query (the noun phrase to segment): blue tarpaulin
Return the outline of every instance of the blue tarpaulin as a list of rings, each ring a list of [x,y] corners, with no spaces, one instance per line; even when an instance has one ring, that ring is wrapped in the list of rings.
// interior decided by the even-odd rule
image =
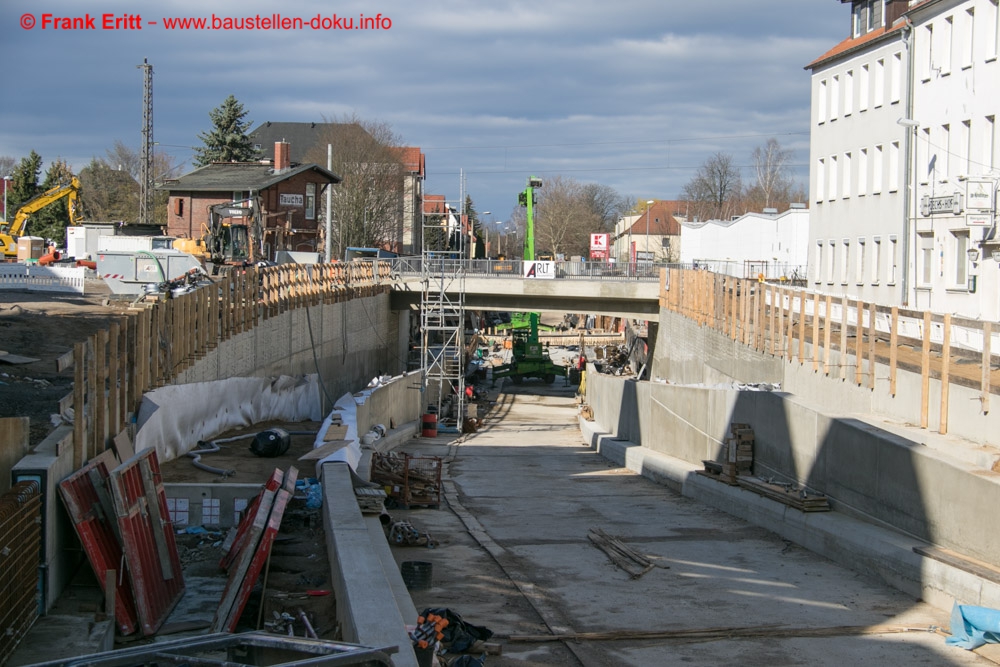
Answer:
[[[972,650],[988,643],[1000,643],[1000,611],[988,608],[965,605],[960,605],[956,603],[953,608],[950,625],[952,636],[946,639],[946,644]]]

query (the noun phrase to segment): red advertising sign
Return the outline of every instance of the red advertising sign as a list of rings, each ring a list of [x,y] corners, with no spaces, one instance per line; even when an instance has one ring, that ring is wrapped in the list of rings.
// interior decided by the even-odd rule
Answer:
[[[590,259],[603,261],[609,258],[610,234],[590,234]]]

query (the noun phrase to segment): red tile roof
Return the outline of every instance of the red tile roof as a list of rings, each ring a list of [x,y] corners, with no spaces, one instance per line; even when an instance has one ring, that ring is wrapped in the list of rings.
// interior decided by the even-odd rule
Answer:
[[[633,236],[637,234],[642,235],[647,234],[647,223],[649,234],[659,236],[675,236],[680,234],[680,225],[674,216],[683,213],[685,206],[684,202],[668,200],[657,200],[649,207],[648,218],[645,209],[631,226],[631,232]]]
[[[409,172],[417,174],[422,178],[425,176],[425,160],[426,156],[422,153],[419,147],[401,147],[396,149],[404,166]]]
[[[444,214],[446,211],[446,200],[444,195],[425,194],[423,200],[423,211],[425,215]]]

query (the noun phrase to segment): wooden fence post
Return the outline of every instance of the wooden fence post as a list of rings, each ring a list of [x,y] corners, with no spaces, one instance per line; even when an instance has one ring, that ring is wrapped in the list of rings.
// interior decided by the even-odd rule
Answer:
[[[944,313],[944,325],[942,349],[941,378],[941,395],[940,410],[939,433],[943,434],[947,434],[948,430],[948,419],[950,380],[950,365],[951,313]]]
[[[991,347],[992,329],[991,322],[985,321],[983,324],[983,352],[982,357],[981,408],[984,414],[988,414],[990,407],[991,375],[991,369],[992,360]]]
[[[930,333],[931,325],[931,313],[925,310],[924,314],[922,336],[921,369],[921,428],[928,428],[929,390],[929,376],[930,354],[931,337]]]
[[[825,318],[824,327],[824,350],[823,371],[826,376],[829,376],[830,372],[831,345],[832,327],[832,296],[828,293],[825,298],[825,307],[824,314]]]
[[[869,379],[868,388],[874,390],[875,386],[876,360],[876,311],[876,304],[873,302],[869,304],[868,350],[869,366]]]
[[[890,359],[889,363],[890,381],[890,393],[894,398],[897,389],[896,382],[898,355],[898,329],[899,311],[898,306],[891,307],[890,336]]]

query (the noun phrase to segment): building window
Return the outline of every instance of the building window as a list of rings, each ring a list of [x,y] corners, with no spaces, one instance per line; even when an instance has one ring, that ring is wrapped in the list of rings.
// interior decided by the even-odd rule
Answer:
[[[951,173],[950,164],[951,148],[951,139],[950,124],[942,125],[941,149],[935,168],[937,178],[942,181],[946,180]]]
[[[890,81],[890,104],[896,104],[900,102],[903,85],[902,68],[902,55],[900,51],[893,55],[891,62]]]
[[[859,112],[867,111],[869,98],[869,88],[870,84],[869,75],[869,64],[863,64],[860,70],[859,77],[858,106]]]
[[[986,32],[985,49],[985,59],[988,60],[996,59],[1000,48],[1000,0],[988,0],[985,5],[987,15],[982,23],[983,28]]]
[[[882,106],[884,102],[885,86],[885,64],[883,58],[879,58],[876,62],[874,83],[873,102],[874,109]]]
[[[918,236],[917,278],[918,277],[918,286],[930,287],[932,279],[933,259],[933,236],[930,234],[922,234]]]
[[[813,275],[814,283],[821,283],[823,276],[823,264],[824,242],[821,240],[817,240],[816,245],[814,259],[814,266]]]
[[[184,216],[184,201],[181,197],[174,198],[174,214],[177,216]]]
[[[983,150],[982,162],[986,171],[994,169],[997,165],[996,149],[997,143],[995,116],[986,116],[986,125],[982,142]]]
[[[931,175],[933,166],[931,161],[930,146],[930,127],[921,129],[922,140],[917,141],[917,161],[918,177],[920,184],[927,184]]]
[[[967,120],[960,123],[958,128],[959,134],[957,138],[957,144],[956,167],[959,175],[969,176],[970,172],[970,161],[971,147],[970,143],[971,137],[971,120]]]
[[[840,282],[845,285],[848,283],[850,262],[850,239],[842,239],[842,249],[840,267]]]
[[[857,188],[858,196],[864,196],[867,194],[868,164],[868,151],[865,147],[859,150],[858,157],[858,171]]]
[[[961,66],[963,70],[971,67],[973,62],[975,50],[974,46],[975,42],[975,13],[974,8],[970,7],[966,11],[963,18],[962,34],[960,38],[962,53]]]
[[[829,119],[832,121],[836,120],[840,114],[840,87],[841,83],[839,75],[835,75],[832,79],[830,93],[830,106]]]
[[[305,220],[315,220],[316,216],[315,206],[316,194],[316,183],[306,183],[305,206]]]
[[[851,196],[852,177],[853,176],[852,167],[852,154],[849,152],[845,152],[843,158],[843,192],[842,197],[846,199]]]
[[[881,194],[883,182],[883,169],[884,153],[882,145],[875,145],[875,152],[872,164],[873,171],[872,184],[872,194]]]
[[[828,256],[829,254],[827,265],[827,282],[832,285],[834,281],[834,275],[836,255],[836,241],[831,238],[828,242]]]
[[[882,250],[881,237],[873,237],[871,269],[871,283],[874,285],[878,285],[881,277]]]
[[[865,267],[866,253],[866,238],[858,238],[857,242],[858,246],[856,255],[855,280],[858,285],[863,284]]]
[[[933,29],[933,25],[929,24],[924,29],[924,39],[918,40],[918,47],[922,49],[924,53],[921,59],[922,65],[921,80],[924,82],[929,82],[934,68],[934,62],[933,57],[934,53],[933,42],[934,33]]]
[[[830,156],[829,175],[830,179],[828,197],[830,201],[836,199],[838,190],[839,168],[837,156]]]
[[[953,255],[955,263],[954,280],[954,287],[960,289],[967,289],[968,285],[968,263],[969,235],[967,231],[960,231],[958,232],[952,232],[954,240],[953,245],[954,250]]]
[[[823,124],[827,117],[827,81],[822,79],[819,83],[817,98],[816,112],[817,114],[817,124]]]
[[[853,110],[853,103],[854,81],[853,70],[849,70],[845,73],[844,86],[844,95],[843,114],[845,117],[851,115]]]
[[[937,66],[940,71],[940,76],[950,75],[952,63],[952,48],[953,44],[954,18],[949,16],[945,19],[941,39],[941,43],[938,52],[939,56]]]
[[[890,192],[895,192],[898,190],[900,178],[899,141],[890,143],[888,171],[889,183],[888,188]]]
[[[896,281],[897,268],[898,264],[898,256],[897,258],[898,247],[897,238],[894,236],[890,236],[888,253],[889,255],[887,284],[894,285]]]
[[[817,163],[816,186],[816,196],[815,198],[817,203],[821,202],[825,197],[826,166],[824,158],[819,158]]]
[[[870,32],[882,26],[882,0],[867,0],[867,30]]]

